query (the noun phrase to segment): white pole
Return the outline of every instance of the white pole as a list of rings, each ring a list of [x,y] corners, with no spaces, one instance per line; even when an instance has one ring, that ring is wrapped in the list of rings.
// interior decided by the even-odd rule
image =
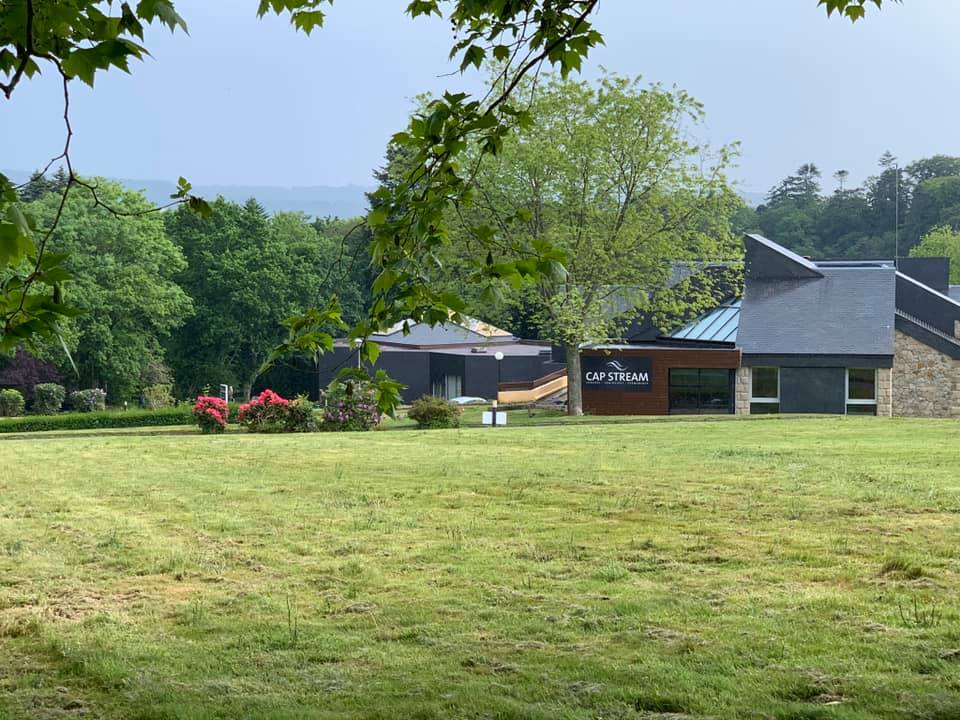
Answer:
[[[899,166],[894,164],[895,174],[895,266],[898,266],[899,250]]]

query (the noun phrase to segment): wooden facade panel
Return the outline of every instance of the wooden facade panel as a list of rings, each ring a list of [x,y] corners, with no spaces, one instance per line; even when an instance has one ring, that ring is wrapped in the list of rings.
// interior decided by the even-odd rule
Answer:
[[[740,367],[741,353],[739,349],[661,348],[637,348],[610,350],[582,350],[581,356],[597,356],[613,359],[620,357],[643,357],[651,359],[651,386],[649,392],[614,392],[583,389],[584,410],[587,414],[604,415],[669,415],[669,369],[675,368],[726,369],[734,370]]]

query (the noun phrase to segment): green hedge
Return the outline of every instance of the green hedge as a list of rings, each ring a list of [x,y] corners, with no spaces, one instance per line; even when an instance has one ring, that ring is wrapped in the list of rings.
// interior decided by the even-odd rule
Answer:
[[[108,411],[85,413],[70,413],[42,416],[29,416],[6,419],[0,419],[0,433],[17,433],[41,431],[120,428],[160,426],[193,425],[192,405],[184,406],[151,410]]]

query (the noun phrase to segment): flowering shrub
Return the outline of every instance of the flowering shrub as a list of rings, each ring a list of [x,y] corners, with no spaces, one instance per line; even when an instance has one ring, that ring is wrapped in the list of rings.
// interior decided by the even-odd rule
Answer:
[[[66,394],[65,388],[61,385],[54,383],[41,383],[34,386],[34,393],[33,410],[35,414],[42,415],[51,415],[60,411]]]
[[[218,433],[225,431],[229,416],[229,409],[225,401],[218,397],[206,396],[201,396],[196,399],[193,409],[193,417],[204,433]]]
[[[381,415],[377,401],[376,390],[369,381],[353,375],[347,375],[336,380],[328,387],[326,408],[321,429],[328,431],[370,431],[380,423]]]
[[[250,432],[311,432],[317,429],[312,404],[304,395],[292,400],[287,400],[268,388],[239,408],[239,422]]]
[[[69,396],[71,407],[78,412],[92,412],[105,410],[106,396],[106,391],[98,388],[82,390],[71,392]]]
[[[289,402],[270,389],[266,389],[248,402],[240,406],[238,418],[241,425],[252,432],[282,432]]]

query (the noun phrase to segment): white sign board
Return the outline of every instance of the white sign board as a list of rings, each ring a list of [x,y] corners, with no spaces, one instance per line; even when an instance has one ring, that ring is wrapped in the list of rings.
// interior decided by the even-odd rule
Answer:
[[[507,412],[496,412],[496,426],[507,426]],[[493,425],[493,417],[494,413],[490,411],[486,411],[482,413],[482,425]]]

